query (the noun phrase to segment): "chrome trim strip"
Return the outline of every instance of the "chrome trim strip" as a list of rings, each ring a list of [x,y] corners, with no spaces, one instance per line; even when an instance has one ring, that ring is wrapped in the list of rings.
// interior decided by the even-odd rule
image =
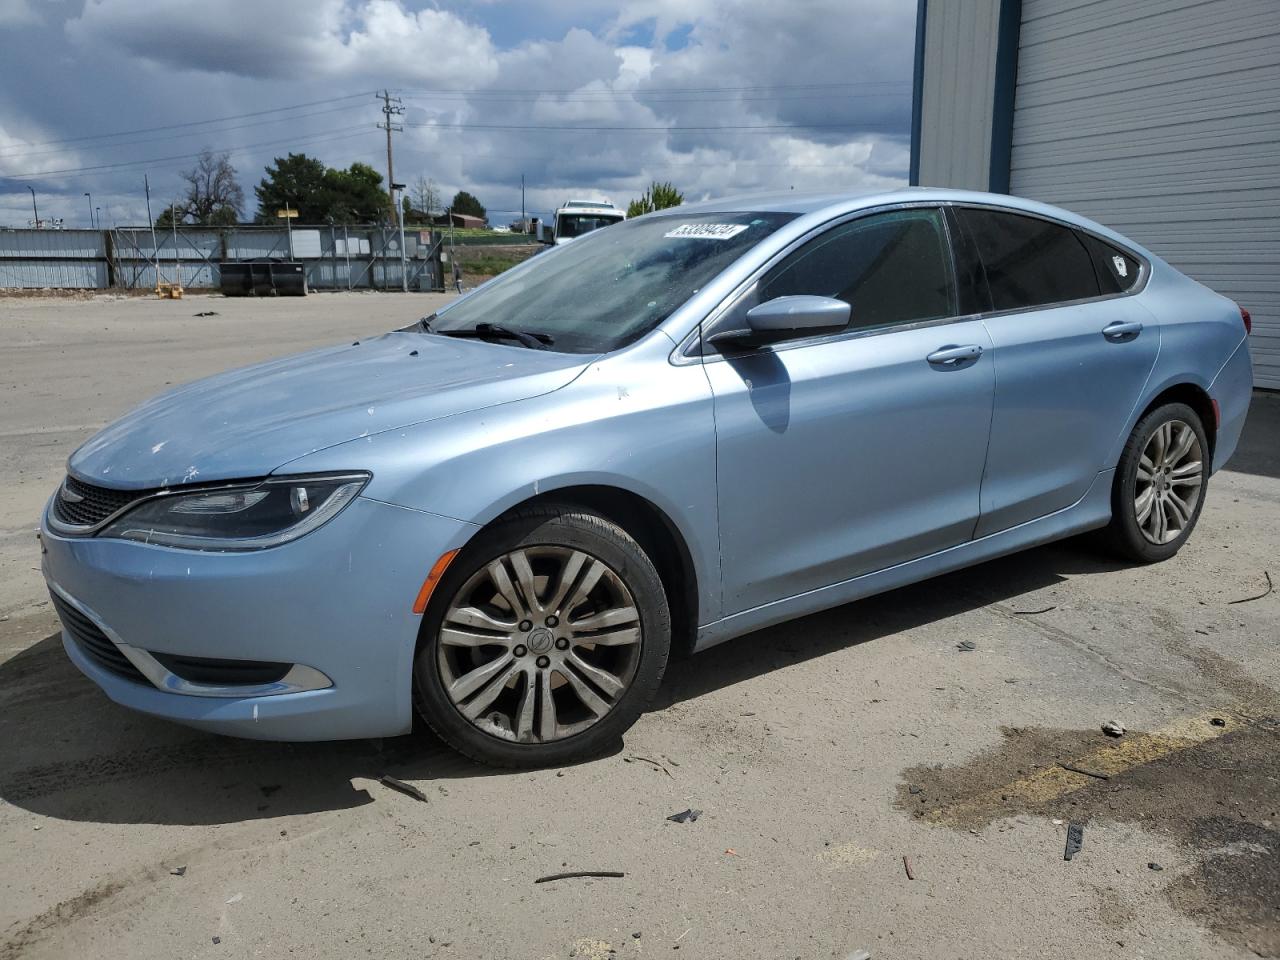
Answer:
[[[61,598],[92,622],[155,687],[163,692],[181,695],[214,698],[254,698],[324,689],[334,686],[332,680],[315,668],[301,664],[294,664],[285,676],[278,681],[269,684],[239,685],[232,686],[194,683],[172,673],[144,649],[127,644],[103,622],[102,618],[55,582],[46,578],[47,585]],[[64,637],[68,632],[63,628]]]

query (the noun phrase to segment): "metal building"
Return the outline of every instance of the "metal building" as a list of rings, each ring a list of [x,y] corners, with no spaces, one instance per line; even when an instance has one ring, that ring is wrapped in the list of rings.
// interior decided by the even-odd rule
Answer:
[[[1127,234],[1184,271],[1252,311],[1252,348],[1257,386],[1280,389],[1280,0],[918,0],[911,183],[1007,192],[1065,206]]]

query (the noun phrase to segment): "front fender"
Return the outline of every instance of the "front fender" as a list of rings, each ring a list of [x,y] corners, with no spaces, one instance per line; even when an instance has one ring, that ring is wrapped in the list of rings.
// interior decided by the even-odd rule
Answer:
[[[374,475],[363,496],[482,525],[527,499],[559,489],[583,485],[614,487],[646,499],[664,514],[686,542],[699,584],[699,624],[720,616],[720,568],[716,505],[715,433],[710,387],[700,364],[676,366],[666,360],[673,346],[666,336],[657,332],[630,349],[593,362],[572,384],[550,394],[351,441],[316,453],[289,465],[291,471],[327,470],[341,462],[348,469],[370,470]]]

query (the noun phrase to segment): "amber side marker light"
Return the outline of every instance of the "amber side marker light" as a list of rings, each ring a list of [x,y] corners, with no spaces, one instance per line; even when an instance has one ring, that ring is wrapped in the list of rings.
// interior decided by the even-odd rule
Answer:
[[[437,584],[459,551],[455,549],[442,554],[432,567],[422,585],[412,609],[414,614],[423,614]]]

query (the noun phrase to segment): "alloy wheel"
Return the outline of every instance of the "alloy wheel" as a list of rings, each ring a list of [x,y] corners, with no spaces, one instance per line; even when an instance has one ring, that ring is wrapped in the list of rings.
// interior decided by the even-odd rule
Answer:
[[[1186,422],[1174,419],[1160,424],[1148,440],[1138,464],[1134,504],[1137,523],[1146,539],[1153,544],[1166,544],[1178,538],[1194,518],[1201,493],[1203,478],[1203,453],[1196,431]]]
[[[617,572],[597,557],[570,547],[547,545],[521,548],[495,558],[471,576],[453,598],[442,619],[437,648],[439,672],[448,698],[463,717],[490,736],[522,743],[546,743],[581,733],[608,714],[632,683],[641,656],[642,624],[632,593]]]

